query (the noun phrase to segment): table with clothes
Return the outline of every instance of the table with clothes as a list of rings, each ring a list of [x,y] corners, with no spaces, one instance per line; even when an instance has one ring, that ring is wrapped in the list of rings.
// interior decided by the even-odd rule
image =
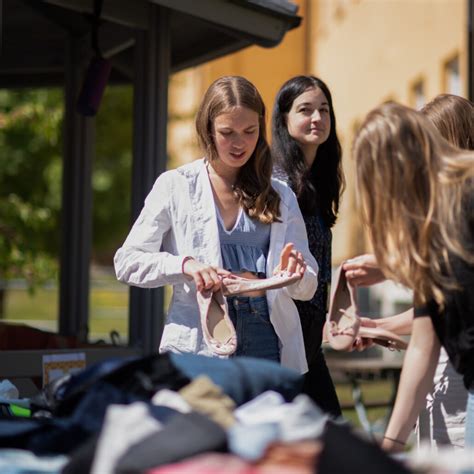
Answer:
[[[400,474],[412,472],[409,466],[390,457],[374,443],[361,437],[345,422],[330,419],[302,391],[303,379],[300,374],[271,361],[242,357],[228,359],[212,358],[189,354],[167,354],[105,360],[74,374],[62,377],[50,383],[37,395],[29,400],[31,417],[9,416],[5,411],[0,418],[0,473],[73,473],[120,474],[237,473],[241,474],[286,473],[292,474],[354,472]]]

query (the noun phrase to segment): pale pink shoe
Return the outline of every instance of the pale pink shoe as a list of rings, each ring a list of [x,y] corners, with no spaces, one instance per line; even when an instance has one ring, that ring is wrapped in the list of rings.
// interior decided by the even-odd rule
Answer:
[[[216,293],[208,290],[197,292],[197,300],[200,313],[201,325],[204,339],[211,350],[218,355],[230,355],[234,353],[237,347],[237,338],[234,326],[229,316],[225,296],[231,296],[254,291],[274,289],[281,288],[292,284],[301,279],[301,276],[297,274],[289,274],[286,272],[280,272],[270,278],[262,279],[249,279],[240,277],[237,275],[230,275],[222,278],[222,287]]]
[[[231,355],[236,351],[237,345],[237,338],[234,326],[229,316],[226,302],[221,288],[219,291],[215,292],[208,290],[197,292],[197,300],[200,312],[201,325],[204,339],[210,349],[217,355]]]
[[[327,341],[334,350],[350,350],[354,343],[356,337],[367,338],[372,339],[374,343],[378,344],[393,350],[407,349],[407,343],[399,336],[391,331],[380,328],[374,328],[362,326],[359,316],[355,288],[347,282],[344,271],[341,266],[336,270],[335,283],[332,288],[331,295],[330,306],[325,325],[323,329],[323,339]]]
[[[222,289],[225,296],[239,295],[240,294],[254,291],[276,289],[285,287],[297,282],[301,279],[301,275],[295,273],[291,274],[284,271],[281,271],[269,278],[261,279],[250,279],[231,274],[222,278]]]
[[[342,266],[337,269],[335,277],[335,284],[332,285],[331,292],[330,306],[324,331],[328,341],[332,348],[336,350],[350,350],[358,333],[360,325],[360,319],[358,315],[355,289],[347,282]]]

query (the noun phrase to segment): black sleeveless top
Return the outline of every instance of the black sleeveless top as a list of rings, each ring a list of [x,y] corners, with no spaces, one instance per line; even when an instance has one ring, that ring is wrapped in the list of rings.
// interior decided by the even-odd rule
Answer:
[[[458,372],[463,375],[465,385],[467,389],[473,385],[474,379],[474,266],[457,257],[452,257],[451,261],[454,280],[458,282],[460,290],[445,290],[445,306],[442,311],[435,301],[431,301],[423,306],[415,307],[415,317],[429,316],[432,320],[435,331],[442,345],[446,350],[453,365]],[[470,249],[474,254],[474,197],[471,197],[469,203],[465,207],[465,213],[471,238],[470,243]]]

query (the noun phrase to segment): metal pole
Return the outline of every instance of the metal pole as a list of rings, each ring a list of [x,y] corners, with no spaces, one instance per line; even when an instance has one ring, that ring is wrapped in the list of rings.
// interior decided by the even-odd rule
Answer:
[[[3,21],[4,15],[3,0],[0,0],[0,56],[2,55],[3,49]]]
[[[167,141],[168,85],[171,59],[170,51],[169,9],[150,3],[149,28],[147,32],[140,31],[136,33],[134,96],[134,144],[132,174],[132,221],[136,219],[142,208],[146,196],[151,189],[156,178],[166,169],[167,157]],[[132,346],[139,347],[147,354],[158,350],[164,323],[164,289],[143,289],[131,287],[130,292],[129,331],[129,341]]]
[[[92,229],[92,165],[94,152],[95,130],[95,119],[82,117],[76,111],[76,100],[83,76],[82,40],[70,34],[67,38],[65,56],[65,105],[63,134],[64,138],[64,147],[62,185],[61,249],[59,319],[59,331],[61,335],[78,336],[80,340],[85,341],[88,335],[89,295],[89,269],[91,249]]]

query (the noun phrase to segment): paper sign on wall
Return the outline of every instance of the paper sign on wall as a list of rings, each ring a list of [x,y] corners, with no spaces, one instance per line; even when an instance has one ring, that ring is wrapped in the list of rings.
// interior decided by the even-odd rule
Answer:
[[[85,353],[69,353],[65,354],[55,354],[43,355],[43,386],[44,386],[59,377],[69,373],[69,374],[80,371],[86,367],[86,360]]]

